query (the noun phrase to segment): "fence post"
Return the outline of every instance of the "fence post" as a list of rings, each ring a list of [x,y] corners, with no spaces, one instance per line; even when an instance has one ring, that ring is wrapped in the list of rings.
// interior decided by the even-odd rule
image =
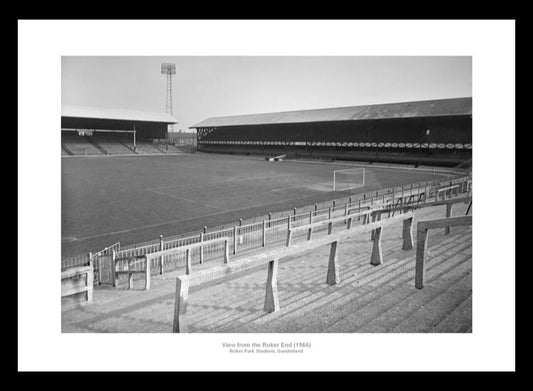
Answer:
[[[418,290],[423,288],[425,272],[425,266],[424,259],[427,246],[428,238],[428,230],[417,227],[417,249],[416,258],[415,281],[415,286]]]
[[[315,213],[316,212],[318,208],[317,203],[315,203],[314,206]]]
[[[87,274],[87,285],[86,298],[88,303],[91,303],[93,299],[93,295],[94,277],[94,270],[93,266],[92,259],[90,259],[89,262],[90,269]],[[88,254],[91,255],[91,253]]]
[[[333,227],[333,223],[331,222],[329,222],[328,225],[328,234],[329,236],[332,232]]]
[[[176,278],[176,284],[175,305],[174,310],[173,331],[174,333],[187,332],[187,325],[185,320],[185,316],[187,308],[187,304],[189,285],[189,276],[181,276]]]
[[[239,226],[242,226],[242,223],[243,221],[241,217],[239,220]]]
[[[91,265],[93,269],[93,280],[94,278],[94,274],[95,266],[93,261],[92,252],[89,252],[87,255],[87,257],[88,261],[90,267]],[[97,276],[96,280],[100,286],[101,283],[101,280],[99,274],[101,273],[98,273],[98,278]]]
[[[150,289],[151,275],[150,260],[146,255],[144,256],[145,262],[145,268],[146,272],[145,273],[145,290],[149,290]]]
[[[266,245],[266,222],[267,221],[263,220],[262,233],[262,247],[265,247]]]
[[[118,279],[116,273],[116,253],[113,249],[112,251],[112,257],[111,261],[112,271],[112,275],[113,287],[117,287],[118,285]]]
[[[237,254],[237,226],[234,226],[233,238],[234,240],[233,253],[234,255]]]
[[[191,256],[191,252],[190,249],[186,249],[186,271],[185,271],[187,275],[191,274],[192,268]]]
[[[328,219],[331,219],[331,214],[332,210],[331,206],[329,207],[328,208]]]
[[[413,249],[413,242],[412,227],[413,217],[406,219],[403,222],[403,227],[402,234],[403,242],[402,249],[405,250],[409,250]]]
[[[202,264],[203,264],[204,256],[204,250],[203,245],[200,245],[199,258],[199,263]],[[200,233],[200,242],[201,244],[204,240],[204,232]]]
[[[378,265],[382,264],[382,250],[381,245],[382,227],[379,227],[374,230],[375,233],[373,241],[373,247],[371,257],[371,261],[370,263],[375,266]]]
[[[296,208],[293,208],[293,213],[296,217]]]
[[[268,216],[268,217],[269,222],[272,218],[272,213],[269,213]]]
[[[162,254],[159,258],[159,271],[161,275],[163,274],[164,270],[164,258]],[[163,239],[163,235],[160,235],[160,251],[163,251],[164,247]]]
[[[288,229],[286,240],[286,245],[288,248],[291,244],[292,229]]]
[[[132,290],[133,288],[133,273],[129,273],[128,276],[128,289]],[[128,261],[128,270],[131,270],[130,263],[131,259],[129,260]]]
[[[327,274],[326,283],[329,285],[334,285],[340,283],[339,271],[337,261],[337,248],[338,242],[336,241],[331,243],[330,254],[329,258]]]
[[[452,209],[453,205],[451,202],[446,205],[446,218],[450,218],[452,214]],[[444,228],[444,235],[446,235],[450,233],[450,226],[448,226]]]
[[[229,262],[229,241],[227,238],[224,242],[224,264],[228,264]]]
[[[207,226],[204,226],[203,231],[204,234],[208,233],[207,232]]]
[[[309,214],[309,224],[312,224],[313,220],[313,211],[310,211]]]
[[[277,287],[278,259],[268,262],[268,271],[266,289],[265,298],[264,311],[268,313],[274,312],[279,310],[279,301]]]
[[[352,222],[353,218],[351,217],[347,219],[347,228],[348,230],[351,229]]]
[[[291,217],[289,214],[287,217],[287,229],[290,230],[291,228]]]

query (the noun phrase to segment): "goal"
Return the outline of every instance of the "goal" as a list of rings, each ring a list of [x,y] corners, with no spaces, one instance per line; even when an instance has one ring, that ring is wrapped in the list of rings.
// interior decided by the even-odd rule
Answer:
[[[348,190],[364,186],[365,184],[365,168],[355,168],[353,169],[335,170],[333,173],[333,190],[336,191]]]

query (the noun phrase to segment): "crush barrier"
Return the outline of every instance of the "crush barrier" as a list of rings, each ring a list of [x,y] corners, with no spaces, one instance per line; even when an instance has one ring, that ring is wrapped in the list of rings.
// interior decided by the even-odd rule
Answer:
[[[330,228],[325,236],[313,239],[309,239],[302,243],[292,245],[288,239],[285,247],[277,249],[263,251],[257,254],[246,256],[236,260],[231,260],[232,256],[228,254],[224,259],[224,264],[192,272],[189,268],[186,273],[176,277],[176,288],[173,327],[173,332],[178,333],[188,332],[186,319],[188,295],[190,287],[254,267],[261,264],[268,263],[268,268],[264,307],[264,311],[268,313],[279,310],[279,300],[277,292],[277,275],[279,260],[301,254],[325,245],[331,245],[326,278],[326,283],[331,286],[340,282],[337,254],[338,243],[360,234],[374,230],[377,232],[373,240],[372,251],[370,262],[374,267],[383,263],[383,254],[381,248],[382,229],[399,221],[405,221],[402,233],[404,244],[404,249],[412,248],[412,230],[413,212],[407,212],[400,215],[353,228],[350,227],[334,234],[332,230],[332,222],[328,222]],[[312,227],[326,222],[311,223]],[[347,219],[354,219],[354,215]],[[299,227],[303,229],[308,227]]]
[[[187,332],[187,326],[186,317],[188,296],[190,287],[254,267],[263,263],[268,263],[268,268],[264,308],[267,313],[279,310],[279,301],[277,293],[277,273],[279,260],[287,257],[296,256],[324,245],[331,245],[330,249],[326,279],[327,285],[333,285],[340,282],[337,254],[338,243],[354,235],[371,232],[372,248],[370,263],[375,266],[382,264],[383,260],[381,245],[381,240],[383,228],[395,222],[402,221],[402,250],[407,251],[413,249],[414,245],[413,236],[414,209],[427,208],[446,204],[446,212],[447,218],[418,223],[416,278],[419,290],[422,286],[424,266],[421,246],[425,249],[425,243],[427,236],[427,229],[460,225],[465,225],[465,221],[469,219],[471,224],[471,216],[449,217],[451,212],[451,206],[458,203],[471,203],[473,197],[469,196],[418,204],[394,206],[390,203],[388,208],[383,208],[379,206],[354,213],[350,213],[357,208],[347,209],[345,216],[318,222],[312,222],[296,227],[288,228],[285,247],[272,250],[267,250],[230,262],[230,255],[226,254],[223,265],[214,266],[208,269],[198,270],[194,272],[188,267],[186,273],[176,277],[176,285],[173,333]],[[313,238],[313,229],[327,225],[327,234],[319,238]],[[295,232],[307,232],[305,241],[297,244],[293,243]],[[342,221],[347,225],[341,232],[333,233],[335,224]],[[357,217],[363,217],[363,224],[353,229],[353,223]],[[396,217],[390,214],[395,211],[401,212]],[[425,230],[425,238],[419,233]],[[386,213],[389,217],[381,219]]]
[[[63,308],[69,308],[76,305],[91,303],[93,298],[93,280],[94,276],[93,272],[93,268],[91,264],[87,266],[82,266],[70,269],[61,273],[61,297],[64,298],[74,296],[74,295],[79,296],[80,293],[85,293],[83,301],[78,298],[79,297],[73,298],[75,302]]]
[[[448,218],[419,221],[417,224],[417,248],[416,257],[415,280],[415,287],[418,289],[422,289],[424,285],[425,274],[426,270],[426,261],[425,263],[428,241],[428,234],[430,229],[445,228],[445,233],[449,233],[450,227],[472,225],[472,215],[467,216],[447,217]]]

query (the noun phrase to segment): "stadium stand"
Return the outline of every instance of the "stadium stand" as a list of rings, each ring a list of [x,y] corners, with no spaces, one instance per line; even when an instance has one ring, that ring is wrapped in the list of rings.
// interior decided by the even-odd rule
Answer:
[[[195,153],[197,150],[196,146],[179,145],[175,145],[169,144],[168,147],[168,153],[185,153],[189,154],[191,153]]]
[[[191,127],[198,130],[198,150],[208,152],[231,153],[268,156],[283,153],[298,157],[390,162],[422,164],[435,164],[453,166],[471,158],[472,128],[472,98],[455,98],[438,100],[337,108],[209,118]]]
[[[123,155],[134,154],[133,149],[129,148],[126,143],[128,138],[123,137],[119,137],[112,135],[108,135],[104,133],[95,133],[92,137],[93,141],[101,146],[101,148],[105,150],[107,155]]]
[[[171,115],[164,113],[158,113],[128,110],[99,108],[80,106],[63,106],[61,116],[62,142],[73,155],[113,155],[136,154],[161,154],[167,151],[153,145],[153,140],[168,139],[168,125],[178,123]]]
[[[135,150],[137,154],[159,154],[163,153],[162,151],[157,148],[156,147],[151,141],[137,141]],[[128,148],[133,149],[133,142],[129,142],[125,144]]]
[[[90,142],[89,141],[89,136],[80,136],[76,134],[62,134],[62,142],[67,149],[71,151],[73,155],[104,155],[104,153]]]

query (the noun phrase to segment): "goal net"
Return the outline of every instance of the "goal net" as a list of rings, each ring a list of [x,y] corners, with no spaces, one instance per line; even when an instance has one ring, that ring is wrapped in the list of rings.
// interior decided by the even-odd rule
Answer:
[[[355,168],[353,169],[335,170],[333,174],[333,190],[338,191],[354,189],[365,185],[365,168]]]

